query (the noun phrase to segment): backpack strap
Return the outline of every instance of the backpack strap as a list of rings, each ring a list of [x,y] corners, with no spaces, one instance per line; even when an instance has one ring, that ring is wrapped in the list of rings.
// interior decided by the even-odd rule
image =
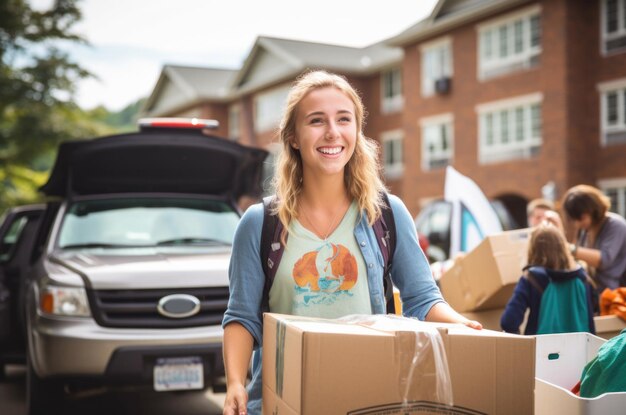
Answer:
[[[381,252],[384,260],[383,283],[384,291],[386,302],[386,311],[390,314],[395,314],[395,303],[393,293],[393,286],[391,278],[391,269],[393,256],[395,251],[396,241],[396,232],[395,221],[387,193],[383,191],[382,196],[384,203],[381,207],[381,216],[373,223],[373,229]]]
[[[544,290],[543,288],[531,271],[529,270],[530,266],[523,267],[525,272],[524,275],[525,277],[532,286],[542,295],[543,295]]]
[[[260,258],[265,277],[264,287],[262,301],[262,310],[269,311],[269,291],[271,287],[284,251],[284,246],[281,240],[281,235],[284,227],[278,216],[272,213],[272,208],[275,200],[274,196],[268,196],[263,199],[263,210],[264,214],[260,245]]]

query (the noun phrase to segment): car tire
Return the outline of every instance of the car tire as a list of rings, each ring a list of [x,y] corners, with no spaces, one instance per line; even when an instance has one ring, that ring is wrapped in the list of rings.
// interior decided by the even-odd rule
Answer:
[[[38,376],[32,365],[30,357],[27,357],[27,374],[26,397],[27,415],[61,414],[63,410],[64,394],[64,386],[62,382],[58,380],[43,379]]]

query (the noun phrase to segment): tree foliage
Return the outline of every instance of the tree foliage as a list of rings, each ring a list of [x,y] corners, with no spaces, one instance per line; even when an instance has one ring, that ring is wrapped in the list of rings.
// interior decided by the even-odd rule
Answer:
[[[87,42],[70,30],[81,19],[81,13],[77,4],[79,0],[55,0],[48,10],[35,10],[27,0],[0,0],[0,209],[10,205],[34,200],[37,194],[34,189],[43,183],[59,142],[69,139],[89,137],[98,133],[98,129],[73,102],[76,82],[91,75],[72,60],[59,46]]]

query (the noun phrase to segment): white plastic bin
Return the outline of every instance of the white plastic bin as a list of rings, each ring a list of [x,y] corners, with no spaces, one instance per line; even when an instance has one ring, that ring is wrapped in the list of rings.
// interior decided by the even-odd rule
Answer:
[[[594,398],[581,398],[570,391],[580,379],[585,364],[595,357],[599,348],[606,340],[587,333],[569,333],[563,334],[536,335],[535,402],[535,414],[543,414],[547,415],[560,414],[574,415],[583,414],[617,414],[626,413],[626,392],[604,394]]]

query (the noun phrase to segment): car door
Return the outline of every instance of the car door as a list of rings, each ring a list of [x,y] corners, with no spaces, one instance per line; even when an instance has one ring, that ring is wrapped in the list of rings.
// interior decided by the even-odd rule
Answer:
[[[17,356],[21,356],[24,347],[23,342],[23,317],[21,311],[20,300],[22,283],[22,279],[31,259],[31,252],[37,231],[45,206],[41,205],[27,205],[10,209],[2,216],[0,224],[0,351],[2,351],[2,359],[5,363],[17,360]]]
[[[447,259],[450,246],[450,222],[452,206],[450,202],[439,200],[431,203],[425,207],[415,219],[416,228],[418,233],[427,237],[429,245],[426,253],[430,261],[443,261]]]

